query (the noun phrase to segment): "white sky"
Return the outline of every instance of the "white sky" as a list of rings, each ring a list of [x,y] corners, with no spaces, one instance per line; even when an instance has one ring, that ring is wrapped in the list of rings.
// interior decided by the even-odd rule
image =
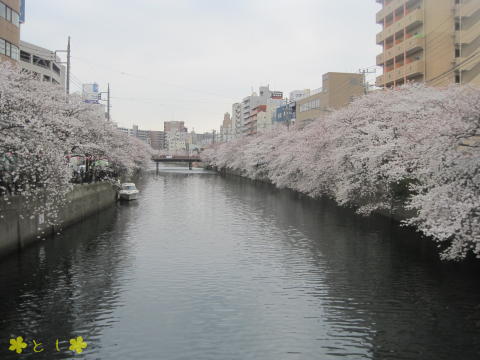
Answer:
[[[141,129],[163,130],[163,122],[171,120],[185,121],[187,128],[200,132],[219,128],[225,112],[231,112],[231,104],[250,94],[252,87],[257,91],[259,86],[269,84],[271,89],[287,92],[297,89],[321,87],[322,74],[328,72],[356,72],[361,68],[375,66],[375,58],[382,50],[375,45],[375,34],[381,30],[375,23],[375,15],[380,6],[373,0],[138,0],[26,0],[26,22],[21,29],[21,39],[52,50],[66,49],[67,35],[72,37],[72,70],[74,82],[71,90],[79,90],[78,83],[98,82],[103,92],[110,81],[112,92],[112,118],[122,126],[130,127],[137,123]]]

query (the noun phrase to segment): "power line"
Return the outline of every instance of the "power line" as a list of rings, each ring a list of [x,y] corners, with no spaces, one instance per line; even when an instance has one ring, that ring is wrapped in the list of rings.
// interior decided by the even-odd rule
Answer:
[[[480,56],[480,51],[477,51],[477,52],[473,54],[463,61],[453,67],[445,72],[432,79],[428,80],[428,82],[433,82],[438,80],[448,75],[467,63],[470,63],[475,57]]]
[[[117,73],[121,75],[133,77],[138,78],[144,80],[150,81],[153,79],[147,76],[135,74],[115,69],[108,65],[97,64],[90,62],[90,61],[80,57],[75,57],[73,58],[91,65],[98,66],[105,68],[109,70]],[[230,100],[234,100],[234,98],[208,91],[192,88],[177,84],[161,82],[155,82],[160,85],[175,87],[189,91],[193,92],[202,93],[211,96],[219,97]]]

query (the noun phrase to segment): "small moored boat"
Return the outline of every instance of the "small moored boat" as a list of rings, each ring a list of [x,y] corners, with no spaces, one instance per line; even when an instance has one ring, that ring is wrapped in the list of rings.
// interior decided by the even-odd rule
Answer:
[[[139,190],[136,187],[134,183],[122,183],[121,188],[118,193],[118,198],[121,200],[126,200],[128,201],[137,199],[139,194]]]

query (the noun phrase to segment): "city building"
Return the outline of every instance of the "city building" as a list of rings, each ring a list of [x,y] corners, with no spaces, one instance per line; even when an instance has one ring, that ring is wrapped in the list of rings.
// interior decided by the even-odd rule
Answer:
[[[36,75],[40,80],[55,83],[65,88],[65,76],[66,72],[64,66],[60,64],[61,60],[53,51],[40,47],[24,41],[20,41],[20,64],[22,68]]]
[[[423,82],[433,86],[442,86],[454,83],[471,83],[480,86],[480,0],[375,0],[383,6],[376,14],[376,21],[383,26],[383,30],[376,35],[376,41],[383,49],[376,59],[377,65],[383,67],[383,75],[376,78],[376,85],[382,87],[392,87],[399,86],[408,82]]]
[[[309,96],[310,96],[310,89],[305,89],[303,90],[294,90],[290,92],[288,101],[289,100],[292,101],[298,101]]]
[[[205,148],[206,146],[210,145],[215,142],[214,135],[216,134],[212,133],[207,133],[209,132],[197,134],[193,132],[192,133],[192,142],[195,147],[199,149]]]
[[[165,133],[177,131],[178,132],[187,132],[187,128],[184,125],[184,121],[165,121],[164,124],[164,131]]]
[[[164,124],[165,148],[171,152],[182,151],[186,151],[188,147],[188,133],[183,121],[165,121]]]
[[[266,109],[265,114],[258,114],[257,121],[257,132],[263,132],[267,131],[272,128],[276,115],[276,111],[278,107],[285,105],[286,101],[283,97],[282,93],[277,92],[270,98],[266,99]]]
[[[347,105],[356,97],[363,95],[365,91],[363,82],[364,78],[362,74],[352,73],[344,73],[330,72],[323,75],[322,80],[322,88],[312,91],[309,96],[296,102],[296,123],[298,127],[303,127],[312,122],[327,115],[332,110],[338,109]]]
[[[150,131],[146,130],[140,130],[138,126],[139,125],[133,125],[132,130],[132,136],[134,136],[146,143],[149,144],[150,144],[151,140],[150,135]]]
[[[119,130],[129,136],[134,136],[148,144],[155,150],[162,150],[166,148],[165,132],[161,131],[143,130],[139,129],[138,125],[133,125],[132,129],[122,127],[118,127],[118,131]]]
[[[222,124],[220,128],[220,135],[219,141],[222,142],[227,142],[231,141],[234,137],[234,130],[232,126],[232,120],[229,113],[228,112],[224,114],[224,119]]]
[[[9,61],[13,63],[17,63],[20,57],[20,0],[0,0],[0,61]]]
[[[190,142],[188,141],[189,137],[187,132],[174,131],[165,132],[166,145],[166,149],[170,152],[174,153],[172,152],[184,151],[188,150],[188,145],[186,145]]]
[[[242,108],[242,104],[238,103],[234,103],[232,106],[232,114],[231,118],[232,122],[232,129],[234,137],[240,136],[242,132],[243,123]]]
[[[265,115],[267,105],[259,105],[257,106],[251,110],[250,115],[246,120],[244,126],[244,135],[248,136],[257,134],[257,128],[258,120],[262,121],[260,122],[265,121],[266,113]]]
[[[289,101],[288,103],[281,106],[276,109],[276,112],[274,118],[274,124],[281,124],[289,126],[294,124],[296,119],[295,117],[296,115],[296,102],[294,101]]]
[[[271,91],[268,86],[263,86],[259,88],[259,94],[254,92],[249,96],[244,98],[242,102],[242,118],[241,135],[247,135],[252,133],[253,129],[251,128],[252,122],[251,115],[253,114],[253,110],[260,105],[267,105],[268,99],[283,99],[283,93],[278,91]],[[256,128],[253,132],[256,133]]]
[[[157,150],[161,150],[165,149],[166,140],[165,137],[165,132],[163,131],[151,131],[149,132],[150,140],[150,144],[153,149]]]

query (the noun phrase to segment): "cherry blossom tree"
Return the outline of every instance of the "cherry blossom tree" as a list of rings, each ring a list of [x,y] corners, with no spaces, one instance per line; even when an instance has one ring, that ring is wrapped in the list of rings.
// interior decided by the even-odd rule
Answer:
[[[59,207],[65,202],[66,196],[71,189],[72,170],[68,163],[68,155],[74,151],[96,158],[107,158],[120,175],[128,176],[146,166],[150,158],[151,152],[149,146],[120,132],[113,124],[105,120],[102,107],[83,103],[80,97],[72,95],[67,103],[62,88],[49,83],[38,81],[34,76],[4,62],[0,66],[0,193],[3,197],[3,201],[9,201],[11,195],[23,196],[25,208],[30,210],[29,216],[41,213],[45,214],[48,222],[56,223]]]
[[[201,156],[213,166],[229,169],[250,178],[268,180],[280,187],[287,187],[314,197],[327,196],[346,206],[353,206],[358,213],[367,215],[373,212],[398,211],[398,203],[412,214],[404,223],[413,225],[439,243],[442,259],[459,260],[471,253],[480,256],[480,89],[466,86],[453,86],[441,89],[427,87],[423,85],[409,85],[395,90],[378,91],[355,100],[352,104],[313,123],[304,129],[279,130],[218,145],[204,151]]]

